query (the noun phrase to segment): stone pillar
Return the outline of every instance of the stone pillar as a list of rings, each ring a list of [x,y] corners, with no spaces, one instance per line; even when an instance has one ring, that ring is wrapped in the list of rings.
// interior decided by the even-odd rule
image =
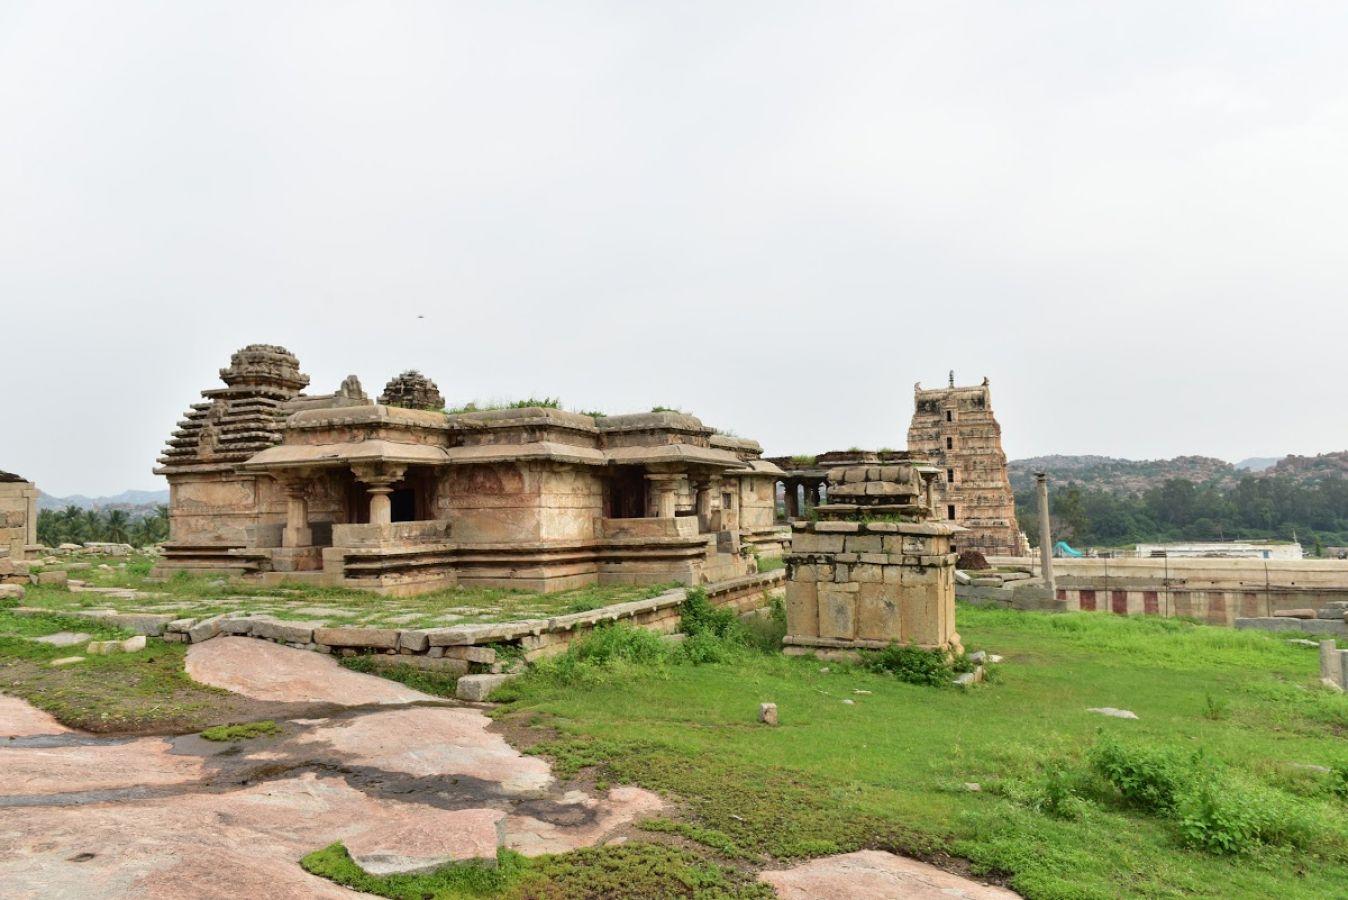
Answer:
[[[649,483],[653,497],[650,505],[655,516],[659,518],[675,518],[677,507],[677,482],[680,476],[676,474],[656,473],[648,473],[646,477]]]
[[[788,519],[798,518],[800,515],[800,505],[798,493],[799,487],[799,483],[793,480],[789,480],[785,482],[785,512]]]
[[[307,492],[309,485],[308,479],[294,478],[283,482],[287,496],[287,522],[283,533],[282,546],[288,548],[307,547],[312,545],[312,531],[309,526]]]
[[[819,482],[814,482],[807,485],[805,491],[805,505],[807,509],[812,509],[818,506],[820,502]]]
[[[27,499],[27,507],[25,529],[25,544],[34,545],[38,543],[37,533],[38,519],[38,508],[37,503],[40,492],[36,487],[31,485],[25,492]],[[18,556],[22,557],[23,553],[19,552]]]
[[[370,499],[369,525],[391,525],[391,502],[389,496],[392,492],[392,485],[401,480],[406,470],[406,466],[393,466],[375,464],[353,466],[353,472],[358,480],[366,484]]]
[[[1041,571],[1045,587],[1054,591],[1056,586],[1053,572],[1051,526],[1048,495],[1048,484],[1046,472],[1036,473],[1040,540]]]
[[[1321,678],[1335,685],[1342,686],[1344,679],[1344,674],[1342,666],[1342,658],[1334,639],[1319,641],[1320,672]]]
[[[699,531],[704,532],[712,530],[713,504],[715,484],[711,478],[703,478],[692,482],[695,494],[695,509],[699,524]]]

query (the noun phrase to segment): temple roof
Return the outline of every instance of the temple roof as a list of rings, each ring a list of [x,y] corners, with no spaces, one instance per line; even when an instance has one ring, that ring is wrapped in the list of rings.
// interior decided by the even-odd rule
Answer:
[[[362,440],[364,441],[325,444],[283,445],[259,452],[242,464],[241,468],[251,470],[264,470],[311,467],[343,466],[355,463],[377,463],[427,465],[443,465],[449,460],[445,448],[423,444],[401,443],[384,440]]]
[[[16,474],[7,472],[0,470],[0,483],[27,483],[28,480]]]

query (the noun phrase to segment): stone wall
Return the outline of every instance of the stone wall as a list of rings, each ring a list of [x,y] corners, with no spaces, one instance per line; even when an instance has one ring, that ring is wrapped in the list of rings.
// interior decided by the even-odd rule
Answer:
[[[1324,559],[1285,560],[1168,558],[1114,559],[1088,558],[1053,560],[1058,608],[1132,615],[1182,616],[1220,625],[1233,625],[1238,618],[1272,617],[1286,610],[1323,608],[1337,601],[1348,600],[1348,561]],[[1019,564],[1029,568],[1034,563],[1030,558],[991,558],[990,563],[999,566]]]
[[[9,473],[0,472],[0,556],[7,556],[14,560],[23,559],[26,545],[37,545],[37,500],[39,493],[34,484]]]

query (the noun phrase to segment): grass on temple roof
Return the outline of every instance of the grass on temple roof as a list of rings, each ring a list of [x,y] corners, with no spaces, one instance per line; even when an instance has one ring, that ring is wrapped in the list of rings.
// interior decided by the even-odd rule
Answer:
[[[444,409],[445,414],[454,415],[466,413],[531,408],[546,408],[561,409],[561,402],[559,398],[549,397],[537,398],[531,397],[526,399],[516,400],[494,400],[481,402],[473,401],[458,407]]]

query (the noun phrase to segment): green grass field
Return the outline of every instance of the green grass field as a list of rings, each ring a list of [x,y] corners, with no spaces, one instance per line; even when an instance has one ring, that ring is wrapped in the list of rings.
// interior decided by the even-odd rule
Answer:
[[[951,854],[1033,898],[1148,896],[1348,898],[1348,699],[1316,685],[1317,653],[1272,635],[1201,626],[1175,620],[1129,619],[1097,614],[1054,615],[960,608],[958,622],[967,647],[1003,654],[992,683],[969,690],[915,686],[857,668],[746,650],[709,665],[652,657],[649,650],[553,661],[504,689],[502,716],[555,729],[556,737],[533,749],[553,758],[562,773],[589,771],[601,782],[634,781],[679,799],[685,814],[647,824],[649,829],[694,839],[716,857],[759,864],[875,846],[938,860]],[[773,729],[756,723],[758,704],[777,702],[781,725]],[[1130,709],[1137,721],[1104,718],[1085,709],[1108,706]]]

